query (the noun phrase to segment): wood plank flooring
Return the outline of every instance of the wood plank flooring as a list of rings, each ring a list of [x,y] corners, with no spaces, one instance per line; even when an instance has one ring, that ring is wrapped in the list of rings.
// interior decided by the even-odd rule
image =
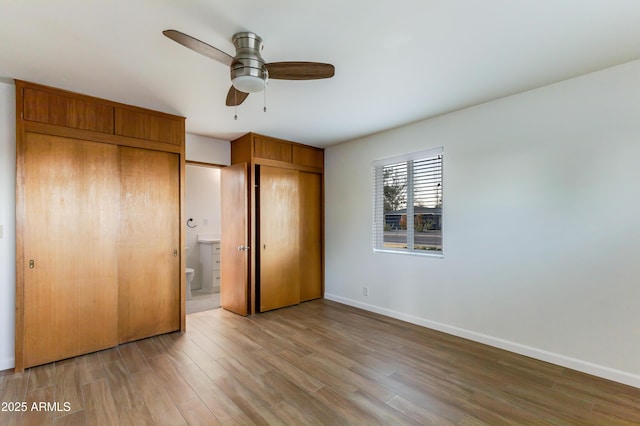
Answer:
[[[390,425],[602,424],[640,424],[640,389],[626,386],[328,301],[318,300],[248,318],[244,318],[220,309],[187,315],[187,332],[154,337],[96,353],[28,369],[24,373],[0,372],[0,401],[6,410],[9,403],[27,403],[26,412],[0,412],[0,425],[236,425],[375,424]]]

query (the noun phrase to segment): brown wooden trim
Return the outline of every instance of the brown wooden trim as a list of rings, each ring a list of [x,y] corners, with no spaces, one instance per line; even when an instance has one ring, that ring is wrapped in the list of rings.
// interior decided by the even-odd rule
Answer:
[[[148,109],[136,106],[120,103],[112,101],[106,101],[114,104],[114,106],[122,109],[134,111],[139,112],[143,112],[147,114],[157,116],[162,118],[175,119],[180,119],[185,120],[185,117],[178,115],[163,112],[155,110]]]
[[[185,119],[185,117],[177,115],[126,104],[122,103],[79,93],[63,89],[56,88],[40,84],[17,79],[14,80],[16,88],[30,88],[56,95],[65,95],[69,97],[92,103],[126,109],[166,118],[177,119]],[[22,103],[19,110],[16,111],[22,111]]]
[[[25,131],[85,140],[160,151],[178,153],[184,155],[185,145],[184,140],[185,118],[180,116],[119,103],[73,92],[19,80],[15,80],[17,97],[16,98],[16,122],[23,123]],[[42,122],[26,120],[24,116],[24,89],[31,89],[56,96],[64,96],[70,99],[114,108],[114,121],[116,109],[129,111],[148,116],[157,117],[162,120],[174,122],[179,127],[178,140],[173,142],[142,139],[136,137],[124,136],[115,134],[117,123],[114,122],[114,127],[110,133],[88,130]]]
[[[70,91],[36,83],[16,79],[14,80],[16,88],[26,88],[46,93],[51,95],[64,96],[80,100],[84,102],[113,107],[122,105],[121,104],[103,99]],[[21,103],[18,111],[23,112],[23,103]]]
[[[247,133],[250,135],[264,139],[266,139],[278,142],[290,144],[296,146],[323,151],[324,151],[324,149],[301,143],[273,137],[260,134],[256,133]]]
[[[323,168],[324,162],[324,151],[316,149],[312,147],[308,147],[293,145],[292,148],[292,161],[294,164],[298,164],[302,166],[308,166],[312,167]]]
[[[246,162],[248,163],[252,161],[253,153],[252,133],[248,133],[243,136],[235,140],[231,141],[231,164]]]
[[[25,130],[27,132],[44,134],[109,144],[167,152],[177,153],[183,155],[184,153],[184,146],[173,145],[160,142],[148,141],[141,139],[126,137],[70,128],[43,123],[23,121]]]
[[[186,160],[186,165],[190,165],[203,167],[216,168],[220,169],[221,168],[227,167],[227,165],[219,164],[215,163],[197,162],[199,161]]]
[[[251,161],[248,168],[249,180],[250,187],[249,190],[250,195],[248,201],[248,208],[250,221],[247,239],[250,243],[250,248],[249,252],[250,258],[249,285],[249,293],[248,298],[250,315],[254,315],[258,312],[256,305],[256,296],[257,292],[256,283],[256,253],[258,249],[256,237],[257,234],[256,227],[256,187],[257,182],[256,177],[256,167],[255,162]]]
[[[181,146],[184,141],[184,118],[157,114],[143,110],[131,108],[115,107],[114,135],[116,135]]]
[[[16,277],[15,334],[15,358],[14,363],[16,372],[20,372],[24,371],[24,261],[24,246],[23,235],[25,231],[25,222],[24,177],[24,140],[25,134],[24,125],[24,121],[20,119],[22,114],[23,94],[22,88],[16,87],[16,208]]]
[[[255,164],[290,169],[315,173],[322,174],[324,169],[310,166],[305,166],[297,164],[267,159],[262,158],[254,157]]]
[[[293,163],[292,143],[276,141],[269,138],[254,136],[253,139],[253,147],[254,157],[264,159],[274,160],[289,163]]]
[[[180,249],[181,256],[180,261],[180,330],[182,333],[186,332],[186,247],[186,233],[185,226],[182,224],[186,223],[186,204],[185,200],[186,188],[185,184],[186,180],[186,165],[184,152],[179,157],[179,165],[180,169],[179,176],[179,186],[180,210],[179,214]],[[183,141],[183,148],[184,146],[184,139]]]
[[[325,176],[323,172],[321,175],[321,186],[322,184],[321,193],[321,298],[324,298],[325,290]]]

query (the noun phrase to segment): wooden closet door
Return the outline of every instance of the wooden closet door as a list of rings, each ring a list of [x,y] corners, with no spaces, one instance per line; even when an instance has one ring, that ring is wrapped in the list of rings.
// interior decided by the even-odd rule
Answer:
[[[240,315],[246,316],[249,312],[249,256],[250,250],[248,238],[249,216],[249,189],[247,163],[240,163],[221,169],[221,199],[223,200],[221,212],[221,264],[220,301],[223,308]]]
[[[180,329],[180,272],[179,219],[179,160],[177,154],[133,148],[119,147],[119,156],[121,187],[120,192],[120,222],[118,248],[119,294],[119,341],[125,342]]]
[[[300,253],[301,257],[300,274],[300,301],[305,301],[322,297],[322,176],[316,173],[300,172],[299,176],[300,186],[300,217],[301,223],[300,240]]]
[[[300,303],[300,243],[299,239],[300,219],[300,201],[298,171],[265,166],[260,166],[259,187],[259,238],[260,312]]]
[[[38,365],[117,345],[117,244],[119,192],[117,146],[39,134],[26,133],[21,152],[23,162],[19,179],[23,184],[19,191],[24,197],[17,202],[23,207],[24,220],[22,224],[23,254],[23,331],[23,367]]]

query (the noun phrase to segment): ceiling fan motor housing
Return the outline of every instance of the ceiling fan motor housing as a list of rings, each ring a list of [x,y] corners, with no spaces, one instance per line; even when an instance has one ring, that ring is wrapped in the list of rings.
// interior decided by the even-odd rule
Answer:
[[[265,65],[265,62],[261,56],[261,52],[263,47],[263,42],[261,38],[255,34],[250,32],[240,32],[233,36],[232,41],[236,49],[236,55],[233,60],[231,66],[231,77],[232,83],[237,90],[247,93],[257,92],[263,90],[268,76],[268,72]]]

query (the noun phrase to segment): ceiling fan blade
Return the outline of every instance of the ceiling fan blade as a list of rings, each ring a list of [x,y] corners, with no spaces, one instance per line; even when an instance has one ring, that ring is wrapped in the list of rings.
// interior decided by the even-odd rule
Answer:
[[[242,92],[238,90],[232,85],[227,95],[226,100],[226,106],[235,106],[239,105],[248,97],[249,93]]]
[[[209,58],[213,59],[225,65],[230,66],[232,62],[233,57],[222,51],[208,44],[188,35],[176,30],[166,30],[162,32],[165,36],[186,47]]]
[[[313,62],[277,62],[266,64],[270,79],[301,80],[308,80],[330,78],[334,76],[335,70],[334,66],[330,64]]]

